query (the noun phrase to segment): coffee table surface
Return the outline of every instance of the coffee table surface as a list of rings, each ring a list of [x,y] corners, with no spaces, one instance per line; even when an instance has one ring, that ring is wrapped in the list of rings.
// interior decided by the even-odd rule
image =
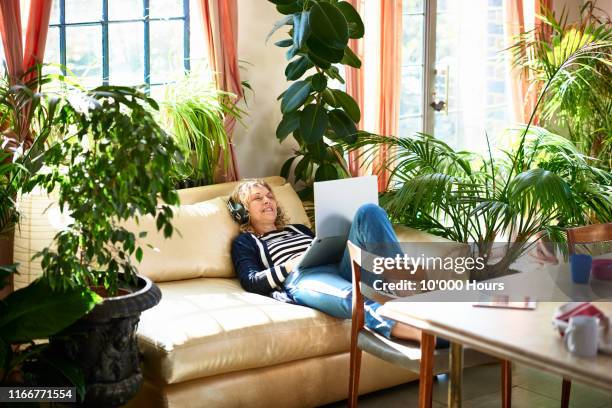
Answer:
[[[388,302],[378,310],[384,316],[426,331],[463,345],[472,347],[503,359],[521,363],[578,381],[612,391],[612,355],[600,354],[593,358],[576,357],[567,351],[562,338],[552,325],[552,317],[556,308],[564,302],[538,302],[536,310],[521,310],[474,307],[473,301],[457,302],[444,301],[445,296],[456,301],[458,293],[450,294],[430,292]],[[539,279],[551,279],[551,275],[541,274],[532,277],[522,273],[495,280],[511,284],[523,285],[526,279],[534,283],[535,288],[546,282]],[[612,317],[612,302],[601,301],[593,303],[607,315]],[[563,299],[563,291],[559,291],[554,297],[545,299]],[[577,289],[586,292],[586,287]]]

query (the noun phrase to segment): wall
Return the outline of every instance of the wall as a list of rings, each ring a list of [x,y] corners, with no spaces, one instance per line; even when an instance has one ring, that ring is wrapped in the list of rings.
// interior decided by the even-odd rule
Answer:
[[[279,174],[283,162],[292,155],[293,149],[298,146],[288,139],[280,145],[275,135],[276,128],[281,119],[279,103],[276,98],[288,85],[284,78],[284,71],[286,64],[284,49],[275,46],[274,42],[282,38],[282,32],[287,29],[280,29],[266,45],[265,40],[274,23],[282,17],[276,10],[273,4],[265,0],[238,0],[239,14],[239,29],[238,52],[241,68],[242,80],[248,81],[254,92],[246,91],[247,106],[242,106],[249,114],[243,119],[244,125],[237,124],[235,134],[236,152],[241,177],[260,177]]]

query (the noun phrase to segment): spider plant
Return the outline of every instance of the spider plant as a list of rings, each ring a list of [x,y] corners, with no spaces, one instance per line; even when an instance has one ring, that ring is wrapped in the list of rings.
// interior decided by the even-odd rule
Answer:
[[[175,173],[179,182],[190,186],[212,184],[220,161],[226,165],[229,161],[229,139],[224,126],[225,117],[231,116],[240,119],[244,112],[233,103],[233,94],[217,90],[213,81],[197,73],[191,72],[175,83],[167,86],[165,95],[161,105],[161,120],[167,131],[171,134],[182,153],[183,159],[175,163]]]
[[[515,45],[511,49],[514,66],[519,68],[528,79],[531,91],[536,92],[544,87],[548,82],[548,91],[544,94],[538,110],[541,125],[563,130],[569,138],[583,153],[598,159],[597,165],[609,170],[612,166],[612,25],[609,17],[599,17],[593,12],[597,9],[592,1],[587,1],[581,10],[583,17],[578,23],[568,24],[566,12],[558,19],[547,9],[541,17],[543,23],[539,28],[520,35]]]

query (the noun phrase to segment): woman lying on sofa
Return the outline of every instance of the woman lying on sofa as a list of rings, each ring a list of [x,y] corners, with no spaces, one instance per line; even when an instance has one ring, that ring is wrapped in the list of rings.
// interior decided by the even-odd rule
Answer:
[[[314,308],[339,318],[350,319],[352,308],[352,275],[348,250],[346,250],[340,263],[298,269],[301,258],[313,240],[314,234],[307,226],[300,224],[287,224],[282,208],[278,206],[270,185],[261,180],[245,180],[236,187],[228,205],[233,217],[240,223],[241,233],[232,243],[232,260],[242,285],[245,290],[280,300]],[[368,204],[359,208],[354,217],[348,239],[363,248],[366,242],[383,243],[396,254],[403,254],[385,211],[377,205]],[[365,300],[365,325],[388,338],[394,337],[419,341],[421,336],[420,330],[382,317],[376,311],[381,305],[371,300]],[[445,345],[443,340],[439,340],[437,346]]]

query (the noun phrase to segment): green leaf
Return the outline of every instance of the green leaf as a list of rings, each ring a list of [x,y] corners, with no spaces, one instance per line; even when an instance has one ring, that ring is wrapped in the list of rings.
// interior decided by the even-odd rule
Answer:
[[[71,324],[91,310],[94,306],[102,300],[98,295],[86,289],[68,289],[63,292],[53,291],[45,279],[38,279],[26,287],[10,294],[5,300],[2,316],[0,316],[0,335],[7,343],[26,342],[35,339],[46,338],[58,332]]]
[[[293,34],[294,46],[298,49],[302,48],[304,42],[308,36],[310,28],[309,23],[309,11],[302,11],[302,13],[297,13],[293,15],[294,21],[294,32]]]
[[[323,68],[328,68],[330,63],[336,63],[341,62],[344,56],[344,49],[341,50],[327,46],[324,42],[321,41],[317,38],[311,37],[307,40],[307,44],[309,52],[309,56],[313,55],[318,59],[312,61]],[[318,63],[319,60],[323,60],[326,64],[326,66],[323,66]]]
[[[305,180],[309,175],[304,173],[306,173],[308,168],[311,164],[309,155],[304,155],[301,160],[300,160],[296,166],[294,171],[295,179],[298,180]]]
[[[286,91],[282,99],[281,104],[281,112],[284,114],[294,111],[301,106],[308,96],[311,90],[311,84],[307,81],[297,81],[290,86]]]
[[[67,359],[52,353],[44,353],[43,360],[57,370],[74,385],[81,401],[84,400],[86,389],[86,384],[84,375],[79,365]]]
[[[290,81],[299,79],[306,71],[314,66],[310,60],[305,56],[301,56],[300,58],[288,64],[285,70],[285,74],[286,78]]]
[[[292,15],[287,15],[281,19],[276,22],[273,26],[273,27],[266,37],[266,43],[272,35],[279,29],[285,25],[292,25],[293,23],[293,19]]]
[[[338,101],[339,105],[348,115],[355,123],[359,123],[361,116],[360,109],[358,105],[354,99],[350,95],[343,91],[337,89],[332,91],[336,100]]]
[[[324,163],[320,165],[315,173],[315,181],[322,181],[333,180],[338,179],[338,173],[336,168],[332,164],[328,163]]]
[[[8,283],[8,277],[17,272],[16,270],[18,266],[18,264],[10,264],[12,265],[8,265],[0,266],[0,289],[4,288]]]
[[[311,104],[304,108],[300,115],[300,129],[303,140],[307,143],[315,143],[323,137],[323,134],[328,125],[328,118],[325,109],[319,105]]]
[[[338,68],[334,66],[332,66],[326,69],[325,68],[325,73],[331,78],[336,80],[343,84],[345,83],[344,79],[340,74]]]
[[[302,10],[302,8],[299,4],[295,3],[290,3],[292,4],[278,4],[276,7],[277,11],[282,14],[286,15],[290,15],[294,13],[298,12]]]
[[[313,75],[311,79],[311,82],[313,90],[320,92],[327,88],[327,78],[324,74],[320,73],[316,73],[318,74]]]
[[[138,247],[136,250],[135,255],[138,262],[141,262],[143,257],[143,252],[142,248]]]
[[[343,110],[339,109],[334,109],[328,113],[329,121],[331,127],[335,133],[337,137],[345,141],[350,144],[354,143],[357,138],[357,129],[354,122],[348,116]]]
[[[297,0],[268,0],[272,3],[276,5],[289,5],[295,2]]]
[[[321,68],[326,69],[331,67],[331,63],[328,61],[318,56],[314,53],[309,50],[308,52],[308,56],[311,61],[317,66]]]
[[[289,176],[289,172],[291,167],[297,156],[294,156],[286,160],[282,167],[281,166],[280,176],[285,178],[286,180]]]
[[[293,40],[291,39],[283,39],[285,40],[281,40],[274,43],[277,46],[283,48],[289,47],[293,45]]]
[[[347,46],[344,51],[344,56],[342,60],[341,61],[342,64],[352,66],[350,67],[360,68],[361,66],[361,61],[357,56],[350,48],[351,47]]]
[[[342,13],[348,23],[348,29],[349,37],[355,39],[363,37],[365,32],[364,24],[359,14],[351,4],[342,0],[341,2],[337,3],[336,6]]]
[[[314,3],[310,11],[310,25],[313,35],[322,42],[336,49],[343,50],[347,45],[349,37],[347,20],[343,15],[339,8],[332,4],[323,2],[319,3]]]
[[[276,130],[276,136],[279,140],[281,142],[292,132],[299,128],[300,122],[300,116],[299,112],[294,111],[284,115]]]
[[[323,98],[324,102],[333,107],[337,107],[340,105],[339,104],[334,95],[332,91],[328,88],[323,91]]]

